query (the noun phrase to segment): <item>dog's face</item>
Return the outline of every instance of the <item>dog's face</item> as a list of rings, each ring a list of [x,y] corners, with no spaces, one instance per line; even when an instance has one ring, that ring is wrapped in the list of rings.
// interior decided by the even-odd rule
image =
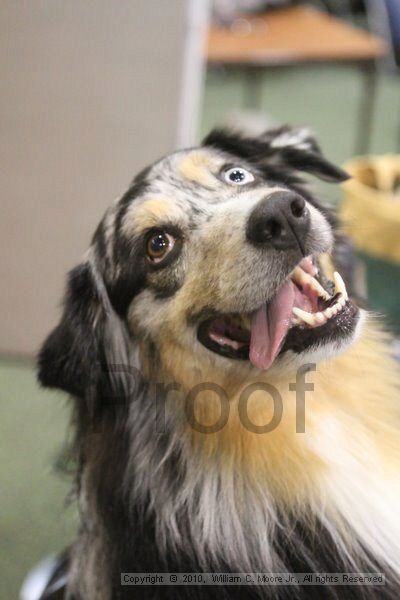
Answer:
[[[106,318],[110,310],[115,311],[129,332],[131,343],[138,345],[143,360],[154,363],[176,378],[184,370],[191,370],[204,380],[210,372],[265,371],[331,356],[343,350],[354,339],[359,310],[348,298],[345,286],[339,274],[328,273],[326,255],[332,252],[335,242],[332,217],[301,185],[298,172],[305,171],[331,181],[345,180],[346,174],[325,160],[315,142],[304,129],[299,131],[282,128],[252,139],[225,132],[213,132],[199,148],[177,152],[161,160],[140,174],[126,194],[109,209],[95,234],[90,255],[72,278],[64,318],[42,351],[42,363],[54,361],[58,345],[74,342],[70,324],[79,319],[76,313],[81,311],[93,330]],[[82,383],[69,385],[65,383],[58,386],[80,394]],[[87,301],[74,298],[74,286]],[[50,384],[56,378],[53,367]],[[102,334],[97,331],[96,345]],[[111,304],[105,307],[105,295]]]

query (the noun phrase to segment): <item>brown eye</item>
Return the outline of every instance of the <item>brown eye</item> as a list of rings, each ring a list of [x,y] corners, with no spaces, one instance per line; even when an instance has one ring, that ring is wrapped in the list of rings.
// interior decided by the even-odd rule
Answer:
[[[169,234],[165,232],[158,232],[153,234],[148,238],[146,248],[148,260],[153,263],[157,263],[164,259],[167,255],[172,249],[175,243],[175,239]]]

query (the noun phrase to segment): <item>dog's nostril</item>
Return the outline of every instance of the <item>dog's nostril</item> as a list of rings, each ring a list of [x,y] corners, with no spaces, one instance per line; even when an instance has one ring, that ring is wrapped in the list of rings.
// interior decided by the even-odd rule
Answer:
[[[282,226],[278,221],[274,219],[271,219],[265,223],[264,229],[265,237],[268,239],[274,239],[280,237],[282,233]]]
[[[294,217],[299,218],[303,216],[305,211],[305,201],[302,197],[298,197],[291,201],[290,208],[291,212]]]

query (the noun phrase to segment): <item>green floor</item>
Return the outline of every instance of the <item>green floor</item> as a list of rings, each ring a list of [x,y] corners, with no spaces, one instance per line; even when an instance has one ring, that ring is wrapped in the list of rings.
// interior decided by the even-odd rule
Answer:
[[[64,507],[69,483],[54,471],[53,467],[66,435],[68,412],[63,395],[40,390],[35,381],[34,369],[31,365],[4,360],[0,364],[0,508],[0,600],[13,600],[16,596],[23,576],[32,564],[44,556],[63,547],[71,538],[77,524],[73,509]],[[263,111],[270,120],[311,126],[318,136],[327,155],[340,163],[352,156],[355,142],[355,120],[361,92],[358,72],[342,68],[319,68],[271,73],[266,77],[263,92]],[[378,96],[377,117],[374,124],[372,151],[381,153],[398,151],[397,141],[400,122],[400,80],[382,76]],[[213,73],[207,77],[202,134],[206,133],[210,127],[225,122],[231,109],[240,109],[243,97],[243,82],[240,78]],[[322,192],[331,197],[339,196],[335,188],[321,187]]]
[[[65,439],[68,414],[65,398],[60,394],[40,390],[36,382],[33,366],[26,363],[16,363],[4,359],[0,363],[0,542],[0,600],[11,600],[16,598],[23,576],[32,565],[46,555],[62,548],[73,535],[75,517],[71,507],[66,509],[65,498],[70,484],[53,470],[59,451]]]

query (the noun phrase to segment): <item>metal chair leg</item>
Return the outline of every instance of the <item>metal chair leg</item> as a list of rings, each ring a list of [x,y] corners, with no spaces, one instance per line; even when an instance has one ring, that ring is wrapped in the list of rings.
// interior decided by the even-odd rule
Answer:
[[[262,105],[262,95],[263,75],[264,73],[262,68],[246,67],[243,74],[244,92],[243,104],[245,109],[256,110],[260,110]]]
[[[377,72],[374,62],[361,65],[362,81],[362,85],[361,100],[359,108],[356,143],[356,154],[364,154],[368,153],[370,149],[372,130],[374,112],[377,86]]]

